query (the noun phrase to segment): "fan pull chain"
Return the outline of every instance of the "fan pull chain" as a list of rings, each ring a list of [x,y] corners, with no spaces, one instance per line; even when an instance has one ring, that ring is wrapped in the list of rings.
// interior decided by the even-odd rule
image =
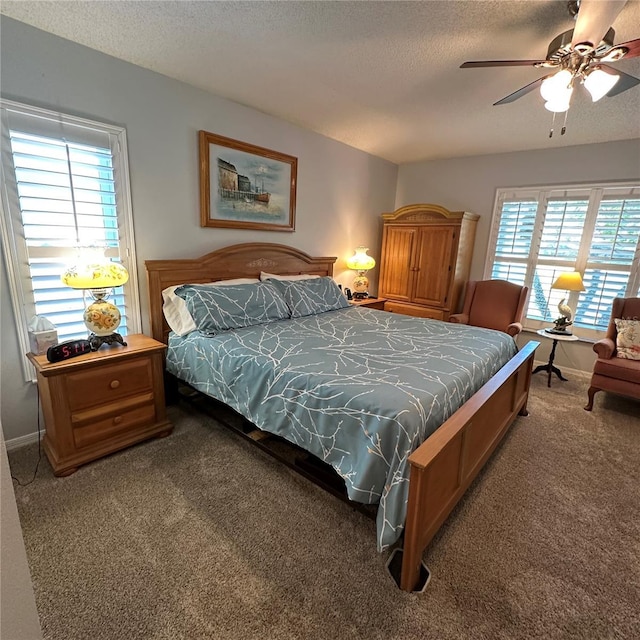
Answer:
[[[561,131],[561,135],[564,135],[566,131],[566,126],[568,114],[568,109],[566,110],[564,114],[564,120],[563,125]]]
[[[556,112],[553,112],[551,130],[550,128],[549,138],[552,138],[554,130],[555,119],[556,117]]]

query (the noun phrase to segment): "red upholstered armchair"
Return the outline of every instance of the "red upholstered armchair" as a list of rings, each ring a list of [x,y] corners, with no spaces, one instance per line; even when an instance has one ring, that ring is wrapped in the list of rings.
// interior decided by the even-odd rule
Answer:
[[[593,349],[598,356],[594,366],[591,382],[588,392],[588,403],[584,408],[588,411],[592,411],[595,392],[602,390],[633,398],[640,399],[640,360],[618,357],[618,330],[614,319],[625,319],[640,322],[640,298],[617,298],[613,301],[611,318],[608,327],[606,337],[594,343]]]
[[[528,287],[518,285],[502,280],[488,280],[486,281],[470,281],[467,285],[463,309],[462,313],[450,315],[449,321],[452,322],[499,330],[507,333],[515,338],[522,330],[521,322],[528,291]]]

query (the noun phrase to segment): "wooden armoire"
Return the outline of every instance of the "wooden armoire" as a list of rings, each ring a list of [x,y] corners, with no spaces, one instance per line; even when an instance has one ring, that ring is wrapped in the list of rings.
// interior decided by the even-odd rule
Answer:
[[[455,313],[469,275],[478,215],[466,212],[453,212],[435,204],[415,204],[402,207],[393,212],[383,214],[383,234],[380,270],[379,296],[387,299],[384,307],[386,311],[447,321],[450,314]]]

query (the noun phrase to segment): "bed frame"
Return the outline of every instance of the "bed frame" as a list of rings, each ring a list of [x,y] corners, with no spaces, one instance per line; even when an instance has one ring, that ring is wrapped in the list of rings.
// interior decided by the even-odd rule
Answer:
[[[405,591],[415,591],[420,580],[423,552],[479,472],[518,415],[527,415],[526,409],[535,349],[540,343],[531,341],[439,428],[409,457],[410,477],[407,518],[405,525],[401,573],[398,586]],[[258,277],[261,271],[286,275],[307,273],[322,276],[332,276],[336,257],[313,257],[286,245],[267,243],[244,243],[223,248],[195,259],[151,260],[145,262],[148,278],[152,336],[166,344],[169,331],[162,312],[162,290],[169,286],[187,283],[201,283],[240,277]]]

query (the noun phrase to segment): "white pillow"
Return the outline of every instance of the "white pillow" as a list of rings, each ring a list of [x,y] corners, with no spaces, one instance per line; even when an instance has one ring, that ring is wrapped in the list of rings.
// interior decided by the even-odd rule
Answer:
[[[260,276],[260,280],[264,281],[270,279],[285,281],[295,281],[308,279],[312,279],[322,277],[318,275],[305,274],[297,275],[280,275],[261,272]]]
[[[183,285],[176,285],[167,288],[162,291],[163,303],[163,313],[167,323],[173,332],[180,336],[183,336],[196,329],[196,324],[188,310],[184,299],[174,294],[175,290]],[[201,286],[226,286],[242,284],[254,284],[260,281],[255,278],[239,278],[202,284]]]

